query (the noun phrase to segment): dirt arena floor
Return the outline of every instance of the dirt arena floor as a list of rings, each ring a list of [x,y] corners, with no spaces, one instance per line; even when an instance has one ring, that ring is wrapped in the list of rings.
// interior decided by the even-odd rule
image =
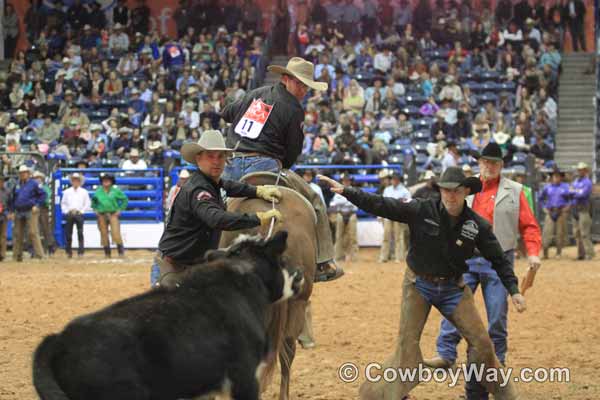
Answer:
[[[31,381],[31,354],[44,335],[58,331],[75,316],[93,311],[120,299],[146,290],[149,283],[150,251],[128,251],[126,259],[103,260],[99,252],[91,252],[82,259],[68,260],[61,255],[48,260],[19,263],[0,262],[0,400],[25,400],[36,399]],[[564,367],[570,369],[570,383],[519,383],[518,387],[522,399],[600,400],[600,310],[600,260],[573,262],[574,248],[569,248],[562,260],[549,260],[543,264],[533,288],[527,295],[529,309],[523,314],[517,314],[512,307],[509,314],[509,364],[517,369]],[[347,275],[336,282],[316,284],[312,300],[317,347],[311,350],[299,350],[293,368],[292,399],[355,399],[363,377],[352,383],[343,383],[337,376],[338,366],[351,361],[361,369],[370,362],[381,362],[394,348],[399,320],[399,305],[402,276],[405,267],[403,263],[376,264],[377,249],[364,249],[360,253],[358,262],[345,264]],[[419,386],[411,393],[418,399],[458,399],[462,393],[462,382],[450,389],[447,383],[430,382]],[[421,345],[425,357],[433,354],[440,316],[434,309],[424,331]],[[275,381],[264,398],[276,399]],[[526,263],[519,261],[516,268],[520,278],[523,274]],[[461,342],[459,363],[464,361],[465,344]],[[482,302],[479,294],[477,300],[481,311]]]

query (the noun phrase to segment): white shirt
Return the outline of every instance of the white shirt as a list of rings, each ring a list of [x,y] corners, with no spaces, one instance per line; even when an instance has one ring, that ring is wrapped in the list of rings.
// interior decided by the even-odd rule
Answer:
[[[61,200],[61,210],[63,214],[67,214],[71,211],[75,210],[83,213],[91,209],[91,203],[89,195],[87,190],[82,187],[75,189],[74,187],[70,187],[63,192],[63,196]]]
[[[148,168],[146,163],[144,160],[140,159],[135,163],[128,159],[129,160],[124,161],[123,166],[122,164],[122,169],[135,170],[144,170]]]
[[[388,197],[396,199],[400,199],[411,200],[412,198],[410,191],[401,183],[396,186],[390,185],[385,188],[383,192],[383,197]]]
[[[442,173],[449,167],[453,166],[457,166],[457,162],[455,157],[451,152],[447,151],[441,162],[442,168]]]
[[[181,111],[179,115],[181,117],[185,118],[186,124],[190,129],[195,129],[199,127],[200,123],[200,117],[198,112],[193,110],[190,114],[185,111]]]

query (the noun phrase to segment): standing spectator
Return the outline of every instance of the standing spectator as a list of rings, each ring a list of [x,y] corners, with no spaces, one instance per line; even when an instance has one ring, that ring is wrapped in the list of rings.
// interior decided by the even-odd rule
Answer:
[[[147,5],[145,0],[138,0],[138,6],[132,10],[131,15],[131,20],[132,28],[135,33],[139,32],[143,35],[147,35],[149,31],[150,13],[150,9]]]
[[[569,204],[568,200],[569,194],[569,185],[561,180],[564,178],[564,173],[557,168],[552,173],[551,178],[551,182],[545,185],[540,195],[540,202],[546,214],[543,230],[543,258],[547,260],[550,245],[554,239],[557,251],[556,258],[560,259],[562,251],[567,239],[567,220],[569,212]]]
[[[45,182],[45,174],[40,171],[34,171],[33,178],[44,191],[46,195],[43,203],[39,207],[39,218],[40,236],[43,236],[44,240],[43,245],[46,248],[49,255],[53,255],[56,249],[56,244],[52,227],[50,224],[50,202],[52,199],[52,193],[50,187]]]
[[[92,27],[98,31],[105,29],[107,25],[107,20],[106,15],[101,5],[98,1],[94,1],[90,4],[91,10],[88,15],[87,21]]]
[[[82,5],[80,0],[74,0],[72,5],[69,8],[67,12],[67,19],[72,31],[76,33],[80,31],[84,24],[86,16],[87,16],[87,12],[84,6]]]
[[[38,40],[43,29],[46,24],[46,16],[43,10],[43,4],[42,0],[31,0],[31,4],[26,13],[24,18],[24,22],[26,26],[28,42],[31,44],[33,44]]]
[[[354,0],[346,0],[346,3],[343,7],[343,12],[341,16],[342,30],[344,37],[348,41],[353,44],[357,42],[360,38],[360,30],[361,14],[359,8],[354,4]]]
[[[532,8],[529,4],[528,0],[522,0],[514,5],[513,10],[513,22],[517,25],[518,29],[522,29],[524,26],[526,20],[532,16]]]
[[[567,16],[567,20],[572,41],[573,51],[579,51],[580,47],[583,52],[586,52],[585,29],[585,17],[586,9],[583,0],[568,0],[564,14]]]
[[[84,242],[83,223],[84,225],[84,213],[91,209],[91,203],[88,191],[82,187],[83,181],[82,175],[78,173],[73,173],[70,178],[71,186],[63,192],[63,196],[61,200],[61,208],[62,214],[66,216],[65,233],[65,239],[66,243],[65,250],[68,258],[72,258],[72,243],[73,225],[76,225],[78,238],[78,257],[83,256],[85,247]]]
[[[497,4],[495,13],[496,21],[500,27],[505,27],[512,18],[512,8],[510,0],[500,0]]]
[[[122,26],[126,27],[129,25],[130,11],[127,5],[127,0],[118,0],[118,4],[113,10],[113,24],[115,25],[119,24]]]
[[[577,243],[578,255],[577,260],[591,260],[595,255],[593,244],[591,240],[592,212],[591,196],[592,192],[592,182],[588,176],[589,166],[584,162],[578,162],[577,167],[578,177],[572,182],[570,190],[570,195],[572,199],[572,205],[574,209],[574,233]]]
[[[98,227],[101,237],[101,243],[104,249],[105,257],[110,259],[111,255],[111,249],[108,235],[109,225],[112,240],[117,246],[119,256],[124,256],[124,250],[123,241],[121,236],[119,216],[121,212],[127,208],[128,202],[128,198],[118,187],[114,186],[115,181],[115,177],[108,174],[101,175],[101,185],[95,191],[92,201],[92,207],[96,213]]]
[[[187,169],[182,169],[179,174],[177,183],[171,187],[167,196],[166,200],[165,209],[166,213],[168,213],[176,197],[182,186],[189,180],[190,174]]]
[[[339,194],[335,194],[331,201],[329,206],[330,212],[335,213],[336,228],[335,233],[336,238],[335,243],[335,257],[336,261],[355,261],[358,253],[357,232],[357,218],[356,213],[358,208],[350,202],[344,197]],[[345,186],[349,187],[353,186],[353,178],[347,173],[341,175],[341,180]]]
[[[405,259],[408,248],[408,225],[404,223],[399,222],[388,219],[383,219],[383,224],[384,230],[382,243],[380,251],[379,262],[384,263],[391,259],[390,246],[393,236],[394,244],[394,256],[396,262],[400,262]],[[391,177],[391,184],[384,189],[382,195],[389,198],[400,199],[409,202],[412,198],[410,193],[403,183],[403,178],[398,172],[394,172]]]
[[[8,60],[12,60],[14,56],[18,40],[19,30],[19,18],[15,10],[14,6],[10,3],[6,3],[4,13],[2,24],[4,33],[4,58]]]
[[[31,170],[27,165],[23,164],[18,169],[19,178],[12,192],[9,218],[14,219],[13,242],[13,259],[17,262],[23,262],[24,233],[25,227],[29,226],[28,233],[29,239],[33,247],[34,253],[33,258],[41,259],[43,256],[43,251],[39,234],[39,209],[46,199],[46,193],[35,180],[31,179]]]
[[[394,22],[397,32],[402,35],[407,25],[411,23],[413,17],[412,10],[409,0],[401,0],[399,7],[396,8],[394,12]]]
[[[375,37],[377,29],[377,2],[374,0],[363,0],[362,18],[362,29],[363,37],[367,37],[371,39]],[[315,3],[319,3],[319,1],[315,1]]]
[[[5,187],[5,177],[0,175],[0,261],[4,260],[6,256],[7,238],[8,216],[8,212],[9,206],[11,201],[10,196],[11,195],[10,190]]]

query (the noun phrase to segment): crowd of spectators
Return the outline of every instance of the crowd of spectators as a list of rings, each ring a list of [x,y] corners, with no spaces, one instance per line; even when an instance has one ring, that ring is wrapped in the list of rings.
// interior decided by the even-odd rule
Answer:
[[[570,30],[574,49],[586,47],[581,35],[585,10],[582,2],[535,2],[534,8],[527,2],[498,1],[494,10],[484,3],[480,10],[472,8],[469,1],[435,1],[433,8],[428,0],[421,0],[413,7],[409,1],[402,0],[399,7],[392,7],[388,1],[365,0],[361,9],[351,1],[308,5],[302,0],[288,10],[291,16],[289,50],[316,63],[315,78],[329,83],[329,92],[316,94],[306,100],[304,161],[310,163],[360,164],[401,163],[406,154],[413,154],[420,170],[432,169],[438,173],[449,165],[475,164],[474,154],[491,141],[499,142],[505,152],[507,164],[524,165],[529,152],[533,154],[540,165],[552,166],[554,154],[554,139],[557,127],[557,94],[565,32]],[[574,33],[572,25],[575,21],[582,22]],[[576,14],[571,14],[571,3]]]
[[[574,18],[583,18],[580,2],[537,2],[533,8],[525,0],[513,5],[507,0],[498,1],[496,9],[471,7],[470,1],[419,0],[416,4],[403,0],[395,7],[387,0],[364,0],[360,8],[350,0],[335,1],[325,4],[300,0],[292,5],[280,0],[274,8],[270,31],[274,53],[299,54],[316,64],[316,79],[329,82],[329,91],[307,95],[306,104],[304,161],[311,163],[399,163],[408,152],[415,156],[419,168],[439,171],[449,165],[473,163],[472,153],[494,140],[505,149],[508,160],[522,165],[528,152],[547,165],[553,159],[557,114],[557,87],[566,30],[571,29],[574,47],[586,45],[572,29]],[[197,140],[204,129],[225,128],[219,112],[225,103],[237,98],[260,83],[258,66],[264,51],[261,9],[251,0],[239,5],[233,0],[182,1],[173,15],[178,27],[178,38],[161,37],[151,25],[149,9],[143,0],[130,9],[125,0],[119,0],[109,19],[97,3],[82,3],[76,0],[68,8],[59,0],[52,3],[33,0],[24,20],[30,47],[25,51],[17,51],[0,83],[0,135],[4,140],[3,146],[8,152],[35,151],[61,157],[67,165],[121,166],[133,151],[149,166],[162,166],[166,151],[179,149],[184,141]]]
[[[219,113],[225,102],[238,98],[258,84],[257,67],[263,58],[264,42],[259,8],[250,0],[240,8],[232,0],[223,9],[214,2],[190,2],[182,0],[174,15],[178,29],[178,38],[163,37],[151,26],[150,11],[144,0],[131,9],[124,0],[119,0],[109,19],[98,3],[83,3],[77,0],[67,7],[61,1],[45,2],[33,0],[25,16],[26,35],[30,44],[26,50],[16,52],[11,59],[8,73],[0,77],[0,134],[2,147],[9,152],[36,151],[61,161],[56,165],[100,167],[120,167],[133,155],[149,166],[162,166],[166,152],[179,149],[184,141],[197,140],[205,129],[224,128]],[[5,165],[12,159],[4,157]]]

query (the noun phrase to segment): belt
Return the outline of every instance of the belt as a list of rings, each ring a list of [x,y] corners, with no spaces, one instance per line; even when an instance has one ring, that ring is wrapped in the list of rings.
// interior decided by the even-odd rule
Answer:
[[[261,157],[274,158],[266,155],[256,152],[233,152],[232,155],[233,158],[237,158],[254,157]]]
[[[459,277],[448,277],[438,276],[427,274],[417,274],[418,277],[428,282],[436,284],[447,283],[458,283],[460,279]]]
[[[254,152],[233,152],[232,154],[232,158],[239,158],[258,157],[262,157],[272,159],[276,161],[277,162],[280,169],[282,168],[282,162],[278,159],[274,157],[262,153]]]
[[[176,267],[183,268],[197,264],[201,263],[205,259],[201,258],[200,258],[196,260],[185,261],[174,259],[173,257],[166,255],[160,251],[157,251],[158,256],[159,258]]]

